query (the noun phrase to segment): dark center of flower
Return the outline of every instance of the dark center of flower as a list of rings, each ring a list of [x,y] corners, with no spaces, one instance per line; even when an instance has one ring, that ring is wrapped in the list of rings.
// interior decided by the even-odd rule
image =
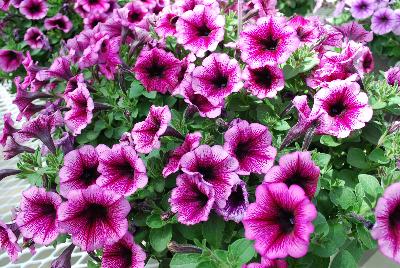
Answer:
[[[363,63],[363,68],[366,69],[370,69],[372,64],[372,57],[368,55],[368,56],[365,57]]]
[[[91,204],[82,212],[82,216],[86,217],[88,221],[89,224],[91,224],[97,221],[98,220],[103,220],[107,218],[107,208],[104,206],[100,204]]]
[[[55,21],[54,24],[58,26],[60,29],[64,29],[66,27],[65,23],[63,19],[59,19]]]
[[[233,207],[238,207],[242,205],[244,201],[244,195],[242,187],[241,188],[238,184],[236,188],[237,189],[234,189],[228,199],[228,204]]]
[[[270,88],[272,84],[272,81],[273,77],[268,69],[261,69],[253,71],[256,83],[265,86],[266,88]]]
[[[219,75],[213,80],[213,84],[218,88],[225,88],[227,86],[228,82],[228,78],[223,75],[219,74],[221,75]]]
[[[369,7],[368,6],[365,2],[361,2],[358,7],[360,10],[365,10]]]
[[[153,64],[149,69],[148,67],[148,73],[151,78],[162,78],[164,73],[165,67],[161,66],[157,64]]]
[[[396,228],[396,229],[400,227],[400,206],[399,204],[389,216],[389,223],[391,228]]]
[[[137,22],[141,21],[142,17],[143,17],[142,14],[139,13],[134,11],[130,11],[128,17],[129,15],[130,22]]]
[[[38,4],[33,3],[30,7],[29,5],[29,9],[28,7],[30,13],[33,14],[39,13],[41,10],[41,6]]]
[[[292,176],[285,180],[285,184],[289,187],[294,184],[299,186],[303,188],[304,189],[307,182],[307,178],[296,172],[296,173],[292,175]]]
[[[124,245],[120,244],[121,247],[119,252],[120,256],[124,261],[124,263],[123,267],[132,267],[132,250]]]
[[[265,39],[261,40],[261,44],[265,50],[271,51],[275,51],[279,43],[279,41],[275,39],[271,36],[269,36]]]
[[[214,169],[213,171],[212,167],[200,166],[197,171],[202,175],[204,180],[208,182],[214,179]]]
[[[244,141],[240,141],[237,145],[234,151],[234,153],[236,157],[239,161],[243,160],[247,155],[248,157],[248,153],[250,149],[250,145],[249,143]]]
[[[49,216],[54,219],[56,219],[56,216],[57,212],[54,206],[55,205],[49,204],[44,204],[41,206],[41,210],[44,215]]]
[[[286,234],[290,233],[294,229],[295,221],[294,215],[292,212],[281,209],[278,214],[277,217],[277,221],[280,227],[282,232]]]
[[[384,23],[388,22],[389,18],[385,15],[383,15],[383,17],[382,15],[380,19],[382,23]]]
[[[206,206],[208,201],[209,201],[209,199],[207,195],[201,192],[198,192],[197,201],[200,203],[201,207],[205,207]]]
[[[179,18],[178,16],[175,16],[170,19],[170,23],[173,25],[175,25],[177,21]]]
[[[97,170],[97,167],[90,167],[85,169],[80,177],[80,180],[87,186],[89,186],[93,184],[100,175]]]
[[[94,5],[98,3],[98,0],[90,0],[88,1],[90,5]]]
[[[204,23],[203,25],[197,28],[198,36],[203,37],[208,37],[208,36],[211,32],[211,31]]]
[[[119,164],[114,167],[117,172],[123,176],[130,176],[134,175],[134,168],[127,162]]]
[[[338,101],[333,104],[329,106],[328,113],[331,117],[335,117],[340,115],[344,110],[345,112],[346,107],[345,106],[341,101]]]

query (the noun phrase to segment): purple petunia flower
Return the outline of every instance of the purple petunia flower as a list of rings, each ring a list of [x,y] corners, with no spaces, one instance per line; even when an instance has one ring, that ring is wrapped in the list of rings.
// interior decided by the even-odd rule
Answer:
[[[206,51],[212,52],[216,50],[218,43],[222,41],[224,37],[224,31],[225,21],[224,16],[219,14],[219,8],[211,8],[208,6],[198,5],[192,10],[188,10],[180,16],[176,23],[176,27],[177,31],[176,35],[178,43],[183,45],[185,49],[189,50],[194,53],[199,57],[204,57]]]
[[[111,245],[106,245],[103,251],[101,267],[106,268],[144,268],[146,258],[146,254],[140,246],[135,243],[132,235],[127,232],[119,241]]]
[[[355,65],[356,69],[362,78],[363,74],[372,72],[374,68],[374,59],[372,53],[369,48],[370,47],[363,47],[361,51],[360,52],[361,56],[356,60]]]
[[[61,204],[57,212],[57,218],[59,222],[60,229],[71,235],[73,243],[78,246],[83,250],[87,251],[91,251],[102,248],[103,246],[113,244],[122,238],[126,233],[128,229],[128,222],[126,218],[131,208],[128,201],[121,196],[111,191],[104,190],[96,185],[92,185],[86,189],[69,192],[68,201]]]
[[[136,123],[132,129],[131,134],[135,144],[135,150],[141,153],[148,153],[155,149],[160,148],[160,143],[159,138],[164,134],[167,129],[168,125],[171,120],[171,113],[168,106],[161,107],[157,107],[152,104],[148,115],[144,121]]]
[[[80,134],[83,129],[89,124],[91,123],[93,117],[94,103],[87,88],[85,83],[79,83],[77,88],[73,91],[67,94],[66,102],[67,106],[72,109],[65,113],[64,118],[65,123],[68,128],[73,131],[73,133],[75,136]]]
[[[251,68],[259,68],[268,65],[273,65],[284,63],[289,57],[298,47],[300,42],[294,29],[287,25],[286,19],[283,17],[278,17],[266,16],[268,17],[259,18],[256,24],[249,24],[245,26],[240,36],[239,42],[238,44],[241,51],[241,57],[243,61],[250,65]]]
[[[20,210],[17,215],[16,222],[24,238],[33,239],[34,242],[41,245],[49,245],[58,237],[59,229],[57,219],[57,210],[62,202],[61,196],[54,192],[46,192],[46,188],[38,188],[34,186],[22,192],[22,197],[19,208]]]
[[[378,241],[379,248],[382,254],[392,259],[398,263],[400,263],[400,250],[398,246],[398,242],[400,239],[399,227],[400,223],[400,183],[394,183],[387,188],[381,198],[379,198],[377,204],[375,208],[375,213],[376,221],[371,232],[373,238]]]
[[[95,14],[90,14],[86,17],[85,17],[83,21],[84,21],[85,29],[93,29],[98,25],[101,23],[105,23],[108,18],[108,15],[104,13],[93,13]]]
[[[201,176],[197,174],[192,175],[182,174],[178,176],[176,181],[177,187],[173,189],[169,201],[171,207],[171,211],[178,214],[177,218],[180,223],[187,225],[191,225],[196,224],[202,221],[207,221],[215,200],[215,193],[212,186],[203,182]]]
[[[59,173],[60,181],[60,193],[63,197],[67,198],[69,192],[76,190],[81,190],[86,189],[90,186],[95,184],[97,179],[101,175],[97,170],[99,163],[97,149],[90,145],[85,145],[80,148],[73,150],[64,156],[64,164]]]
[[[233,220],[237,223],[241,222],[249,204],[248,197],[248,193],[246,189],[246,185],[244,181],[240,181],[232,186],[231,193],[226,202],[226,205],[223,207],[216,207],[216,212],[223,217],[225,221]]]
[[[32,149],[32,148],[18,144],[12,136],[10,136],[6,141],[6,142],[3,148],[3,154],[4,160],[8,160],[22,153],[26,152],[30,153],[34,153],[36,151]]]
[[[133,69],[135,76],[143,85],[147,91],[156,91],[164,94],[168,91],[172,92],[178,84],[178,75],[181,69],[181,63],[171,52],[167,52],[158,48],[154,48],[149,50],[143,50],[140,54]]]
[[[288,265],[286,261],[281,259],[277,259],[271,260],[264,257],[261,257],[261,263],[252,263],[244,265],[242,268],[288,268]]]
[[[0,10],[4,11],[8,11],[9,7],[11,3],[11,0],[0,0]]]
[[[84,11],[90,13],[100,13],[104,12],[108,10],[110,6],[110,4],[108,0],[78,0],[76,3],[76,4],[81,6]]]
[[[318,166],[312,161],[310,152],[294,152],[282,156],[279,160],[279,165],[271,168],[266,174],[264,178],[264,183],[277,183],[281,182],[286,184],[289,187],[294,184],[300,186],[304,191],[306,195],[309,199],[313,198],[316,191],[319,178],[320,174],[320,170]]]
[[[1,132],[0,133],[0,145],[4,146],[6,143],[8,137],[11,136],[13,136],[11,135],[19,130],[17,129],[15,129],[14,126],[14,122],[12,118],[11,117],[11,113],[5,113],[3,116],[3,128]]]
[[[200,174],[201,177],[207,184],[212,185],[215,191],[215,196],[216,202],[219,207],[224,207],[231,193],[232,187],[235,184],[239,181],[239,177],[236,172],[239,166],[238,161],[227,153],[221,146],[217,145],[211,147],[207,145],[201,145],[194,150],[185,154],[181,159],[181,163],[182,171],[190,175]]]
[[[392,67],[385,72],[385,76],[386,80],[389,85],[394,86],[397,82],[397,85],[400,85],[400,67]]]
[[[178,15],[173,12],[167,12],[169,13],[162,14],[160,18],[157,22],[156,28],[155,29],[156,33],[161,37],[165,38],[169,36],[174,36],[176,33],[176,23],[179,17]]]
[[[217,1],[213,0],[176,0],[175,3],[176,6],[180,14],[190,10],[192,10],[198,5],[203,5],[211,9],[218,8],[219,6]]]
[[[371,20],[371,29],[375,34],[382,35],[386,34],[392,31],[393,30],[396,23],[396,18],[395,14],[393,10],[389,8],[382,8],[375,11]]]
[[[36,66],[38,65],[33,60],[28,50],[24,59],[22,63],[27,73],[22,84],[22,88],[27,88],[30,86],[31,91],[34,92],[38,91],[48,83],[45,81],[38,81],[36,78],[36,73],[40,71],[40,67]]]
[[[47,38],[42,32],[39,28],[35,27],[30,27],[26,32],[24,36],[24,41],[33,49],[40,49],[44,48],[45,49],[49,48],[49,44]]]
[[[277,0],[251,0],[254,6],[254,8],[258,10],[259,14],[260,17],[264,17],[268,15],[271,15],[277,12],[276,11]]]
[[[104,145],[98,145],[99,155],[99,163],[98,170],[101,174],[96,183],[101,187],[108,190],[111,190],[119,194],[126,196],[131,195],[139,189],[143,188],[147,185],[148,179],[146,172],[146,167],[141,159],[134,150],[132,146],[126,145],[115,144],[111,149]]]
[[[267,127],[257,123],[253,123],[249,124],[246,120],[242,120],[228,129],[224,136],[225,141],[224,148],[229,154],[236,158],[239,164],[239,169],[235,172],[241,175],[248,175],[251,173],[257,173],[259,174],[267,172],[273,165],[277,152],[275,148],[271,146],[272,136]]]
[[[50,30],[57,29],[63,31],[64,33],[68,33],[72,28],[72,23],[67,16],[66,16],[59,13],[54,16],[50,18],[44,20],[44,28],[45,26],[46,30]]]
[[[61,254],[55,259],[51,262],[50,267],[53,268],[60,268],[71,267],[71,259],[72,253],[75,248],[75,246],[74,244],[70,244],[67,248],[65,248]]]
[[[148,9],[144,5],[139,2],[129,2],[122,8],[127,10],[127,15],[126,19],[129,24],[130,28],[137,26],[139,27],[146,28],[146,23],[145,18],[148,13]]]
[[[350,5],[350,11],[353,17],[357,19],[365,19],[371,16],[374,12],[377,6],[376,1],[374,0],[353,0]]]
[[[68,58],[66,57],[57,57],[49,68],[44,70],[40,70],[36,75],[36,79],[40,81],[44,81],[49,80],[52,78],[54,78],[68,80],[73,76],[71,71],[70,68],[70,62]]]
[[[300,16],[295,16],[288,21],[288,25],[292,27],[296,32],[297,36],[301,43],[302,44],[312,44],[318,42],[318,41],[322,36],[322,28],[318,19],[314,18],[307,18]]]
[[[356,42],[365,43],[367,43],[373,40],[373,33],[374,32],[365,30],[363,26],[355,21],[353,21],[341,25],[336,27],[336,29],[340,31],[343,35],[344,38],[348,41],[352,40]]]
[[[48,9],[46,2],[47,1],[41,0],[23,0],[19,6],[19,9],[22,15],[23,14],[27,19],[34,20],[38,20],[43,18],[46,16]]]
[[[5,250],[10,258],[12,262],[16,262],[18,257],[18,253],[21,252],[21,249],[17,242],[17,238],[11,229],[4,222],[0,220],[0,249]]]
[[[5,72],[12,72],[18,69],[18,68],[21,64],[23,59],[23,55],[20,51],[0,49],[0,69]]]
[[[327,134],[342,138],[349,136],[350,132],[354,130],[363,128],[366,122],[371,120],[373,112],[371,107],[368,103],[368,97],[365,93],[360,91],[359,83],[342,80],[336,80],[328,84],[328,87],[324,87],[317,92],[314,97],[314,108],[323,110],[322,121],[325,121],[326,127],[323,131]]]
[[[193,150],[199,146],[202,138],[202,136],[200,132],[193,132],[195,133],[190,133],[186,135],[184,142],[178,147],[173,150],[169,153],[169,158],[168,162],[163,169],[162,173],[165,178],[171,174],[172,174],[178,171],[180,167],[180,161],[183,155]]]
[[[256,250],[260,255],[269,259],[284,258],[288,255],[295,258],[303,257],[307,252],[310,239],[310,235],[314,230],[312,222],[317,216],[317,211],[315,207],[305,194],[301,187],[293,185],[288,188],[285,183],[273,183],[269,184],[262,184],[256,188],[256,199],[255,203],[250,204],[242,221],[245,229],[245,238],[255,240],[254,246]]]
[[[283,71],[277,66],[267,66],[262,67],[253,69],[248,66],[246,66],[243,72],[243,78],[245,81],[244,87],[252,94],[260,99],[268,98],[272,98],[276,96],[278,91],[283,89],[285,84],[284,79]]]
[[[392,31],[395,35],[400,35],[400,9],[396,9],[394,12],[395,16],[395,21]]]
[[[214,53],[204,59],[201,66],[196,67],[193,71],[193,78],[192,85],[195,92],[204,96],[214,105],[219,105],[228,96],[234,92],[238,92],[243,87],[243,83],[241,81],[241,71],[237,60],[231,58],[226,54]]]

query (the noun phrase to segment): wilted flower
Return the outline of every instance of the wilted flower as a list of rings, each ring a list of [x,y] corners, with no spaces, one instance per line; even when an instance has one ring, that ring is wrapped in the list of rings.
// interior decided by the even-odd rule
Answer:
[[[42,245],[48,245],[54,241],[58,237],[59,229],[57,219],[57,210],[62,202],[61,198],[56,192],[46,192],[46,188],[38,188],[33,186],[22,193],[22,197],[19,208],[20,210],[17,215],[16,222],[24,238],[32,239],[36,243]]]
[[[71,245],[64,249],[64,251],[60,254],[61,255],[51,262],[51,268],[64,268],[71,267],[71,256],[75,246],[76,245],[72,244]]]
[[[63,31],[64,33],[68,33],[72,28],[72,24],[68,17],[59,13],[54,16],[50,18],[44,20],[44,27],[48,30],[57,29]]]
[[[17,238],[13,232],[4,222],[0,220],[0,249],[2,250],[6,250],[6,251],[12,262],[16,262],[18,257],[18,253],[21,252],[21,248],[19,246],[17,242]]]
[[[45,49],[49,47],[48,41],[46,36],[42,33],[39,28],[35,27],[30,27],[26,32],[24,36],[24,41],[33,49],[40,49],[44,48]]]
[[[255,203],[250,204],[242,221],[244,226],[246,238],[255,240],[255,249],[260,255],[269,259],[284,258],[287,256],[298,258],[303,257],[307,252],[310,239],[310,235],[314,230],[312,222],[317,216],[317,211],[315,207],[305,194],[301,187],[293,185],[288,188],[284,183],[273,183],[269,184],[262,184],[256,188],[256,199]]]
[[[246,66],[243,72],[243,78],[245,81],[244,87],[252,94],[260,99],[268,98],[272,98],[276,96],[277,92],[283,89],[285,84],[283,72],[278,66],[266,66],[258,68],[253,69],[248,66]]]
[[[15,129],[14,126],[14,122],[11,117],[11,113],[5,113],[3,116],[3,127],[1,132],[0,133],[0,145],[4,146],[6,143],[8,137],[11,136],[13,136],[11,135],[19,130],[17,129]]]
[[[277,152],[275,148],[271,146],[272,140],[272,136],[267,127],[257,123],[253,123],[249,124],[246,120],[242,120],[228,129],[224,136],[225,141],[224,148],[230,155],[237,159],[239,166],[238,170],[236,172],[240,175],[248,175],[251,173],[257,173],[259,174],[267,172],[273,165]]]
[[[41,0],[23,0],[19,6],[19,9],[22,15],[23,14],[27,19],[34,20],[38,20],[43,18],[46,16],[48,9],[46,2],[47,1]]]
[[[385,72],[385,77],[388,84],[393,86],[397,83],[399,86],[400,84],[400,67],[392,67]]]
[[[55,78],[68,80],[73,76],[70,69],[70,62],[68,58],[66,57],[59,57],[54,60],[54,61],[51,66],[47,69],[39,71],[36,76],[36,79],[40,81],[50,80],[51,78]]]
[[[155,149],[160,148],[160,142],[159,140],[160,136],[164,134],[167,129],[168,125],[171,120],[171,113],[168,106],[161,107],[157,107],[152,104],[148,115],[144,121],[136,123],[132,129],[131,134],[135,144],[135,150],[141,153],[148,153]]]
[[[26,152],[30,153],[34,153],[36,151],[32,149],[32,148],[18,144],[12,136],[10,136],[6,141],[6,142],[3,148],[3,154],[4,160],[8,160],[22,153]]]
[[[374,13],[372,18],[371,21],[371,28],[374,33],[381,35],[386,34],[392,31],[393,30],[396,23],[396,18],[395,14],[393,10],[389,8],[381,8]]]
[[[0,49],[0,69],[5,72],[12,72],[18,69],[18,68],[21,64],[23,59],[23,55],[20,51]]]
[[[353,17],[357,19],[365,19],[371,16],[374,12],[377,6],[376,1],[374,0],[353,0],[351,3],[350,7],[350,11]]]
[[[90,251],[101,248],[104,246],[113,244],[122,238],[126,233],[128,229],[128,222],[126,218],[130,210],[129,202],[121,196],[111,191],[103,190],[96,185],[93,185],[83,190],[70,191],[67,202],[62,203],[58,210],[57,214],[60,228],[65,232],[71,235],[73,243],[78,246],[83,250]]]
[[[126,145],[115,144],[111,149],[104,145],[99,145],[99,162],[98,171],[101,175],[96,182],[99,186],[105,189],[110,190],[122,195],[127,196],[132,194],[141,188],[143,188],[147,185],[148,179],[146,172],[146,167],[141,159],[134,150],[132,146]]]
[[[182,174],[178,176],[176,181],[177,187],[173,189],[169,201],[173,213],[178,213],[177,219],[181,224],[190,225],[196,224],[202,221],[207,221],[211,210],[214,204],[215,198],[214,190],[212,186],[203,182],[201,176],[197,174],[192,175]]]
[[[233,220],[237,223],[241,222],[243,218],[249,204],[248,197],[248,193],[246,187],[245,181],[240,181],[232,186],[231,193],[226,202],[226,205],[223,207],[216,207],[216,212],[223,217],[225,221]]]

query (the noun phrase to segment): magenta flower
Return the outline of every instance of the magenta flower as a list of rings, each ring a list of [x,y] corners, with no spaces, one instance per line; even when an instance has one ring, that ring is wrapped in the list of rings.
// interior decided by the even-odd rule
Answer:
[[[227,54],[214,53],[204,59],[201,66],[196,67],[193,71],[193,77],[192,86],[196,93],[204,95],[213,105],[218,105],[222,103],[224,99],[232,93],[237,92],[243,87],[243,83],[241,81],[241,71],[238,63],[235,59],[231,59]]]
[[[35,92],[38,91],[48,83],[45,81],[38,81],[36,78],[36,73],[40,71],[40,67],[37,66],[37,62],[36,64],[32,59],[30,54],[28,50],[24,59],[22,63],[27,73],[21,86],[22,88],[26,88],[30,87],[31,91]],[[46,41],[48,41],[47,38]]]
[[[173,189],[169,201],[171,207],[171,211],[178,214],[177,218],[180,223],[187,225],[191,225],[196,224],[202,221],[207,221],[215,200],[215,196],[213,187],[203,181],[200,175],[196,174],[194,175],[182,174],[178,176],[176,181],[177,187]]]
[[[146,258],[146,254],[140,246],[135,243],[132,235],[128,231],[119,241],[111,245],[106,245],[103,251],[101,267],[106,268],[144,268]]]
[[[293,185],[288,188],[285,183],[273,183],[269,184],[262,184],[256,188],[256,199],[255,203],[250,204],[242,221],[244,226],[246,238],[255,240],[255,249],[262,256],[269,259],[284,258],[288,255],[295,258],[303,257],[307,252],[310,239],[310,235],[314,230],[312,222],[317,216],[317,211],[315,207],[305,194],[301,187]]]
[[[130,28],[133,27],[137,26],[141,27],[145,27],[146,23],[145,18],[148,13],[148,9],[144,5],[139,2],[129,2],[122,8],[127,10],[127,21],[129,24]]]
[[[27,19],[34,20],[38,20],[43,18],[46,16],[48,9],[46,2],[47,1],[41,0],[23,0],[19,6],[19,9],[22,15],[23,14]]]
[[[36,76],[36,79],[40,81],[44,81],[49,80],[52,78],[63,79],[68,80],[73,76],[70,69],[70,62],[68,58],[66,57],[59,57],[54,60],[54,61],[51,66],[47,69],[39,71]]]
[[[343,35],[344,38],[348,41],[352,40],[356,42],[365,43],[367,43],[373,40],[373,33],[374,32],[365,30],[363,26],[355,21],[353,21],[341,25],[336,27],[336,29],[340,31]]]
[[[60,193],[63,197],[67,198],[70,192],[76,190],[82,190],[86,189],[90,186],[95,184],[97,179],[101,175],[97,170],[99,163],[97,149],[90,145],[85,145],[80,148],[71,151],[64,156],[64,164],[59,173],[60,181]]]
[[[371,120],[373,112],[371,107],[368,103],[368,97],[365,93],[360,91],[360,87],[358,83],[354,82],[350,82],[343,80],[337,80],[332,82],[326,87],[319,90],[314,97],[314,105],[315,109],[321,109],[324,113],[322,117],[322,121],[325,121],[326,125],[325,133],[342,138],[349,136],[350,132],[354,130],[363,128],[368,121]]]
[[[356,60],[355,66],[360,75],[361,76],[366,73],[369,73],[373,71],[374,67],[374,59],[372,53],[368,47],[363,47],[360,53],[362,53],[361,54],[360,58]]]
[[[272,136],[267,127],[257,123],[253,123],[249,124],[246,120],[242,120],[228,129],[224,136],[225,141],[224,148],[230,155],[237,159],[239,167],[236,173],[240,175],[248,175],[251,173],[266,173],[273,165],[277,152],[275,148],[271,146]]]
[[[44,28],[45,26],[46,30],[50,30],[57,29],[63,31],[64,33],[68,33],[72,28],[72,23],[67,16],[66,16],[59,13],[54,16],[50,18],[44,20]]]
[[[3,127],[1,132],[0,133],[0,145],[4,146],[6,143],[8,137],[11,136],[13,136],[11,135],[19,130],[15,128],[14,127],[14,122],[12,118],[11,117],[11,113],[5,113],[3,116]]]
[[[12,72],[18,69],[18,68],[21,64],[23,59],[23,55],[21,52],[13,50],[8,50],[0,49],[0,69],[5,72]]]
[[[91,251],[102,248],[103,246],[113,244],[122,238],[126,234],[128,227],[128,222],[126,218],[130,210],[129,202],[121,196],[111,191],[104,190],[94,184],[86,189],[69,192],[68,201],[62,203],[57,212],[60,229],[71,235],[73,243],[78,246],[83,250],[87,251]]]
[[[108,15],[104,13],[96,13],[94,14],[89,14],[86,18],[85,16],[84,21],[85,29],[94,29],[98,24],[106,22]]]
[[[26,32],[24,36],[24,41],[33,49],[42,49],[42,48],[46,49],[50,46],[49,45],[47,38],[42,32],[39,28],[35,27],[30,27]]]
[[[184,88],[187,86],[185,82],[192,84],[192,73],[196,66],[193,62],[196,60],[196,56],[194,54],[190,54],[185,57],[185,58],[181,60],[181,67],[180,71],[178,75],[178,85],[171,93],[172,95],[176,95],[178,94],[183,95]]]
[[[181,159],[181,166],[184,173],[191,175],[199,174],[201,177],[207,184],[212,185],[215,191],[215,196],[216,202],[219,207],[224,207],[231,193],[232,186],[238,182],[239,178],[236,172],[239,166],[238,161],[229,155],[221,146],[217,145],[211,147],[207,145],[200,145],[200,146],[184,155]]]
[[[260,17],[264,17],[268,15],[271,15],[276,13],[276,10],[277,0],[251,0],[251,1],[253,4],[255,9],[257,9]]]
[[[371,20],[371,29],[375,34],[382,35],[386,34],[392,31],[393,30],[396,23],[396,16],[393,10],[389,8],[382,8],[375,11]]]
[[[11,0],[0,0],[0,10],[4,11],[8,11],[9,7],[11,3]]]
[[[21,252],[21,249],[17,242],[17,238],[11,229],[4,222],[0,220],[0,249],[6,251],[12,262],[16,262],[18,257],[18,253]]]
[[[178,147],[173,150],[169,153],[169,158],[168,162],[163,169],[162,173],[165,178],[171,174],[172,174],[178,171],[180,167],[180,161],[183,155],[193,150],[199,146],[202,138],[202,136],[200,132],[193,132],[195,133],[190,133],[186,135],[184,142]]]
[[[308,152],[294,152],[282,156],[279,160],[279,165],[271,168],[266,174],[264,178],[264,183],[285,183],[289,187],[294,184],[300,186],[304,191],[306,195],[309,199],[313,198],[316,191],[320,173],[319,167],[315,165],[311,158],[311,154]]]
[[[58,237],[59,229],[57,219],[57,210],[62,202],[61,198],[56,192],[46,192],[46,188],[38,188],[33,186],[22,193],[22,197],[19,208],[20,210],[17,215],[16,222],[24,238],[32,239],[36,243],[42,245],[49,245]]]
[[[79,5],[80,5],[85,12],[92,13],[101,13],[106,11],[109,9],[110,5],[108,0],[79,0],[75,3]]]
[[[244,265],[242,268],[288,268],[288,265],[286,261],[281,259],[276,259],[272,260],[262,257],[261,259],[261,263],[252,263]]]
[[[288,21],[288,25],[292,27],[296,32],[298,38],[302,44],[312,44],[317,42],[322,36],[322,30],[320,26],[320,22],[315,18],[305,18],[299,15],[294,17]]]
[[[91,122],[93,117],[94,103],[87,88],[85,83],[80,83],[77,88],[73,91],[67,94],[66,102],[67,106],[71,108],[68,112],[65,113],[64,118],[65,123],[68,128],[73,131],[73,133],[75,136],[80,134],[83,129],[87,127]]]
[[[150,153],[154,149],[160,148],[160,143],[159,138],[164,134],[167,129],[168,125],[171,120],[171,113],[168,106],[161,107],[157,107],[152,104],[148,115],[144,121],[136,123],[132,129],[131,134],[135,144],[135,150],[141,153]]]
[[[79,87],[87,87],[85,83],[84,75],[81,73],[70,78],[67,83],[64,92],[64,98],[65,100],[68,99],[69,93],[73,92],[74,91]]]
[[[374,0],[353,0],[351,3],[350,7],[350,11],[353,17],[357,19],[365,19],[371,16],[374,12],[377,6],[376,1]]]
[[[133,69],[135,76],[143,85],[147,91],[157,91],[164,94],[168,91],[172,92],[178,84],[178,75],[181,68],[181,64],[179,60],[171,53],[158,48],[154,48],[149,50],[142,50],[139,56]]]
[[[396,82],[399,86],[400,84],[400,67],[392,67],[385,72],[385,77],[388,84],[392,86],[395,86]]]
[[[233,185],[232,187],[230,196],[228,198],[224,207],[217,207],[216,212],[223,217],[225,221],[233,220],[237,223],[241,222],[243,218],[249,204],[248,197],[248,193],[246,189],[246,185],[244,181],[240,181]]]
[[[134,150],[132,146],[126,145],[115,144],[111,149],[104,145],[99,145],[99,162],[98,171],[102,174],[96,181],[97,185],[105,189],[113,191],[118,194],[126,196],[133,194],[139,189],[144,188],[148,182],[148,178],[146,174],[146,167],[141,159]]]
[[[83,54],[83,51],[91,44],[94,39],[95,31],[90,29],[85,29],[87,30],[84,30],[80,33],[67,41],[66,47],[69,51],[69,55],[68,56],[71,60],[71,61],[75,63],[78,62]]]
[[[395,35],[400,35],[400,9],[398,9],[394,11],[395,17],[395,21],[392,31]]]
[[[212,0],[176,0],[175,3],[176,6],[180,14],[184,13],[187,11],[192,10],[198,5],[203,5],[211,9],[219,8],[219,6],[218,1]]]
[[[241,56],[243,61],[250,65],[251,68],[259,68],[266,65],[275,66],[273,65],[284,63],[289,57],[298,47],[300,42],[294,29],[287,25],[286,19],[283,17],[278,17],[266,16],[268,17],[259,18],[256,24],[249,24],[245,26],[240,36],[239,42],[238,44],[241,51]]]
[[[283,72],[278,66],[270,66],[266,65],[266,66],[258,68],[253,69],[248,66],[246,66],[243,72],[243,78],[245,81],[244,87],[252,94],[260,99],[268,98],[272,98],[276,96],[278,91],[283,90],[285,82]]]
[[[382,197],[379,199],[375,208],[375,213],[376,221],[371,232],[372,237],[377,240],[381,253],[391,259],[392,259],[398,263],[400,263],[400,249],[398,245],[398,241],[400,241],[400,235],[399,231],[400,225],[400,183],[394,183],[387,188],[384,193]]]
[[[6,141],[6,142],[3,148],[3,154],[4,160],[8,160],[22,153],[26,152],[30,153],[34,153],[36,151],[31,148],[26,146],[24,146],[16,142],[14,138],[11,135]]]
[[[172,12],[167,12],[169,13],[162,14],[160,18],[157,22],[157,24],[155,30],[157,34],[161,37],[165,38],[169,36],[174,36],[176,33],[176,23],[179,17],[178,15]]]
[[[176,23],[176,27],[177,31],[176,35],[178,43],[183,45],[185,49],[189,50],[194,53],[199,57],[204,57],[206,51],[212,52],[216,50],[218,43],[222,41],[224,37],[224,32],[225,20],[223,16],[219,14],[219,8],[212,8],[202,5],[198,5],[192,10],[188,10],[180,16]]]

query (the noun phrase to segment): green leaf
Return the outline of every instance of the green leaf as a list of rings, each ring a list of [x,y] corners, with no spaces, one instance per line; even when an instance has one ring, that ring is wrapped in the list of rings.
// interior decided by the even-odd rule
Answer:
[[[152,213],[151,215],[147,217],[146,222],[147,226],[149,226],[151,228],[160,228],[166,225],[167,223],[161,219],[160,214],[158,213]]]
[[[331,200],[334,204],[343,208],[343,209],[347,209],[351,206],[352,206],[356,199],[355,195],[351,188],[347,187],[339,187],[341,188],[336,188],[332,190],[329,194]]]
[[[338,248],[342,246],[345,242],[347,238],[346,230],[345,229],[343,224],[341,223],[335,223],[331,225],[330,226],[330,232],[328,238],[335,243],[336,247]]]
[[[244,238],[237,240],[230,245],[229,244],[228,250],[229,254],[231,254],[237,264],[240,265],[244,264],[248,262],[254,257],[255,253],[254,247],[253,246],[253,242]]]
[[[149,239],[150,239],[150,243],[154,250],[158,252],[165,250],[172,237],[172,229],[171,225],[166,225],[161,228],[155,229],[151,229]]]
[[[199,260],[201,256],[200,254],[190,253],[176,253],[172,258],[170,265],[171,268],[196,268],[200,261]]]
[[[331,155],[328,154],[315,152],[316,153],[313,153],[312,157],[315,162],[319,167],[323,169],[324,168],[327,166],[331,158]]]
[[[144,91],[144,87],[141,85],[139,81],[135,80],[136,81],[133,81],[130,87],[129,92],[129,98],[134,99],[132,98],[137,98],[137,97],[141,96]]]
[[[360,174],[358,177],[359,180],[365,193],[369,194],[371,196],[375,197],[382,192],[382,188],[377,179],[373,176],[365,174]]]
[[[350,164],[350,165],[360,169],[365,169],[369,168],[369,165],[366,159],[366,155],[364,151],[362,149],[356,148],[350,148],[347,155],[347,163]]]
[[[146,92],[148,91],[143,91],[142,95],[149,99],[155,99],[156,97],[157,92],[156,91]]]
[[[90,259],[88,259],[87,266],[87,268],[98,268],[101,266],[99,265]]]
[[[330,268],[357,268],[357,264],[352,255],[346,250],[342,250],[336,255],[331,264]]]
[[[202,224],[202,232],[204,237],[211,246],[215,248],[219,248],[221,244],[225,225],[225,222],[218,216],[214,213],[210,216],[208,221]]]
[[[315,228],[314,232],[317,234],[321,235],[323,237],[327,235],[328,235],[329,231],[329,226],[323,214],[322,214],[318,212],[318,216],[317,217],[313,222],[314,228]]]
[[[203,261],[198,264],[196,268],[218,268],[218,265],[214,262],[210,260],[205,260],[207,261]]]
[[[329,147],[336,147],[342,144],[338,142],[337,143],[337,139],[331,136],[327,135],[322,135],[324,136],[321,136],[320,140],[321,144],[325,145]]]
[[[389,163],[390,160],[386,157],[385,153],[382,149],[378,148],[376,148],[369,154],[368,159],[374,162],[381,164],[385,164]]]
[[[285,121],[281,120],[282,121],[277,121],[273,128],[276,130],[281,131],[289,130],[291,128],[289,124]]]
[[[361,241],[363,245],[369,249],[372,249],[376,247],[376,243],[373,239],[370,232],[366,229],[364,225],[360,224],[357,224],[356,229],[357,229],[358,237],[359,241]]]
[[[310,250],[315,254],[321,257],[325,257],[324,258],[332,256],[337,250],[336,243],[330,240],[325,240],[327,241],[324,241],[319,244],[311,244],[310,246]]]

